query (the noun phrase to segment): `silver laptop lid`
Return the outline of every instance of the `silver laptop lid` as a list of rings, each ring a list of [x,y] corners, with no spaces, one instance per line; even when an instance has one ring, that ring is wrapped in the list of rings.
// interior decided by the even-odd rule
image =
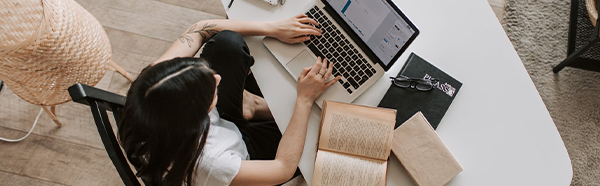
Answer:
[[[410,21],[397,7],[391,0],[320,0],[326,5],[325,9],[359,46],[367,54],[370,59],[379,64],[387,71],[415,38],[419,34],[419,30]]]

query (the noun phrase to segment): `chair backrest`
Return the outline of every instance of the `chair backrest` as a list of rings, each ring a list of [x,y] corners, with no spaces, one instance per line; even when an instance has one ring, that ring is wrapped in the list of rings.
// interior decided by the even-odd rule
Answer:
[[[126,100],[123,96],[102,90],[86,85],[78,83],[68,88],[68,91],[73,101],[90,106],[97,129],[102,141],[109,156],[120,176],[126,186],[139,186],[141,185],[129,165],[113,131],[107,112],[112,110],[115,121],[118,123],[121,118],[121,114]]]

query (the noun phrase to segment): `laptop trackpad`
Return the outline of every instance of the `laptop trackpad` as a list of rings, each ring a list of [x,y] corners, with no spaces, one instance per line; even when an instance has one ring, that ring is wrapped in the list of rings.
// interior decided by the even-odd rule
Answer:
[[[316,59],[312,57],[308,51],[304,50],[300,53],[289,62],[285,65],[291,72],[295,79],[297,80],[297,78],[300,74],[304,68],[305,68],[315,64]]]

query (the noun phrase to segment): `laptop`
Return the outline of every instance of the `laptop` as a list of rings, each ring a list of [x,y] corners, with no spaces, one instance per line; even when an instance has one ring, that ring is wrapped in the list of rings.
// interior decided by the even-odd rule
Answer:
[[[391,0],[318,0],[315,4],[310,7],[305,14],[319,23],[317,27],[323,31],[321,36],[310,35],[310,40],[297,44],[287,44],[273,38],[265,37],[263,43],[282,65],[296,80],[303,68],[313,65],[318,57],[326,58],[335,65],[330,80],[337,76],[343,76],[338,82],[328,89],[315,101],[320,108],[325,100],[330,100],[349,103],[353,101],[385,74],[420,32],[415,26],[398,8]]]

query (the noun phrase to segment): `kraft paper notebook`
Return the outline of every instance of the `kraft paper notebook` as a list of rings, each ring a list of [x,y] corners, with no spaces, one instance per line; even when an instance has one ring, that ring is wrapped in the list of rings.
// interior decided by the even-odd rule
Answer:
[[[338,102],[328,101],[324,101],[321,119],[321,127],[318,148],[313,175],[312,186],[319,186],[344,185],[346,186],[363,185],[383,186],[386,185],[387,161],[391,150],[396,111],[391,109],[364,106]]]
[[[418,112],[396,129],[393,136],[392,150],[394,154],[403,165],[415,183],[420,186],[440,186],[444,185],[463,170],[461,166],[438,136],[425,117],[421,112]]]

